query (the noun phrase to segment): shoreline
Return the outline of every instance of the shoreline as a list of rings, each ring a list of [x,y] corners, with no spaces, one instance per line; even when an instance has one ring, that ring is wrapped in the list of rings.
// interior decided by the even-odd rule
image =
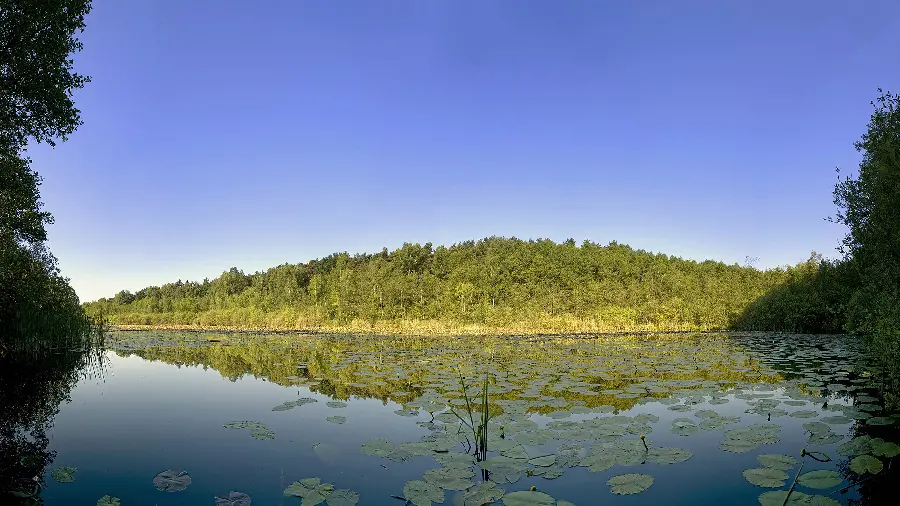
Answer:
[[[406,325],[378,325],[368,328],[353,325],[345,326],[325,326],[308,328],[278,327],[210,326],[176,324],[109,324],[105,330],[118,332],[139,331],[160,331],[235,334],[265,334],[282,335],[287,334],[310,335],[346,334],[372,336],[416,337],[517,336],[543,337],[548,336],[629,335],[674,334],[682,335],[733,332],[752,332],[726,329],[653,328],[639,327],[628,329],[616,328],[572,329],[548,328],[539,328],[523,326],[505,327],[490,327],[478,325],[439,326],[418,325],[411,323]]]

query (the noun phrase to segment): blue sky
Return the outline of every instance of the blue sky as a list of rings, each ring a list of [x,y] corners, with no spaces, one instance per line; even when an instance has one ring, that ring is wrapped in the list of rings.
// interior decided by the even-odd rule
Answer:
[[[359,252],[398,248],[404,241],[448,244],[492,235],[619,242],[683,257],[743,263],[746,256],[759,257],[758,267],[771,267],[805,260],[813,249],[831,257],[845,229],[823,220],[834,212],[831,195],[836,167],[852,171],[860,160],[852,145],[864,131],[878,87],[898,90],[900,66],[894,64],[900,33],[888,20],[900,18],[900,2],[792,1],[406,0],[351,1],[95,0],[75,67],[94,81],[75,95],[85,123],[65,144],[30,149],[35,168],[44,178],[43,199],[57,221],[49,230],[51,248],[83,301],[175,280],[213,278],[232,265],[251,272],[287,262],[301,262],[337,251]]]

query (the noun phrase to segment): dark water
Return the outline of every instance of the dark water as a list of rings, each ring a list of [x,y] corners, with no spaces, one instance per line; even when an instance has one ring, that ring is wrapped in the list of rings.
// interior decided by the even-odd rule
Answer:
[[[557,500],[578,504],[758,504],[761,493],[787,489],[803,461],[803,471],[836,470],[841,483],[818,489],[797,484],[794,499],[818,494],[817,504],[880,504],[897,480],[889,447],[881,440],[853,452],[845,444],[864,433],[892,441],[896,422],[882,406],[877,386],[878,371],[867,364],[860,341],[847,337],[741,335],[553,337],[547,338],[409,339],[338,336],[218,336],[206,334],[113,333],[101,354],[68,365],[71,376],[27,380],[28,371],[54,365],[36,362],[17,368],[16,378],[5,378],[4,393],[4,438],[27,440],[27,419],[10,413],[41,412],[32,419],[45,419],[42,501],[48,505],[94,505],[103,495],[118,498],[122,505],[211,505],[234,490],[250,496],[253,504],[301,504],[301,498],[283,494],[292,483],[309,477],[355,493],[361,505],[403,505],[402,495],[421,505],[426,501],[403,487],[413,479],[445,486],[443,504],[464,504],[462,488],[490,480],[507,493],[507,504],[557,504],[515,502],[514,492],[535,488]],[[464,460],[474,436],[446,407],[468,419],[458,373],[464,377],[472,401],[478,403],[485,374],[489,380],[488,463],[447,464],[447,459]],[[743,471],[762,468],[758,455],[781,454],[796,458],[782,486],[764,487],[749,482]],[[653,477],[650,487],[636,494],[615,495],[607,480],[628,473]],[[161,492],[154,485],[154,477],[165,470],[186,471],[192,483],[180,492]],[[869,454],[885,468],[877,474],[858,474],[848,465],[857,453]],[[73,482],[60,483],[49,474],[63,467],[77,468]],[[441,481],[428,472],[444,462],[456,480]],[[363,449],[366,443],[380,438],[391,442],[379,455]],[[826,463],[800,454],[803,448],[830,456]],[[684,449],[668,464],[660,448]],[[226,423],[252,421],[251,428],[225,428]],[[36,447],[16,450],[18,457],[39,453]],[[28,474],[22,466],[9,465],[4,472]],[[11,375],[10,361],[0,375]]]

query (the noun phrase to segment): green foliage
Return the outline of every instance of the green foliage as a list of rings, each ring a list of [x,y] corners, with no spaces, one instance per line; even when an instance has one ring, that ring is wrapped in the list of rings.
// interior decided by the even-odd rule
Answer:
[[[546,239],[525,241],[514,238],[491,237],[478,241],[467,241],[447,247],[407,243],[396,251],[353,255],[339,253],[305,263],[284,265],[247,275],[234,267],[213,281],[173,283],[146,288],[133,294],[126,291],[84,306],[90,314],[108,316],[112,324],[187,325],[206,327],[278,328],[316,328],[345,325],[362,328],[416,321],[480,326],[486,328],[601,331],[719,329],[731,326],[751,302],[788,280],[791,269],[760,270],[710,261],[698,262],[637,250],[614,242],[604,246],[586,241],[578,247],[572,242],[558,244]]]
[[[896,257],[900,247],[900,96],[879,90],[882,94],[873,104],[874,110],[870,118],[867,132],[854,145],[863,155],[856,178],[846,177],[838,181],[834,190],[834,202],[840,208],[834,220],[849,227],[849,231],[843,242],[843,251],[856,267],[861,283],[850,299],[849,326],[853,329],[895,341],[900,337],[900,276],[900,263]]]
[[[79,112],[72,99],[73,91],[83,87],[90,79],[74,72],[71,55],[81,50],[83,46],[75,35],[85,29],[84,18],[91,9],[91,0],[60,0],[49,2],[29,2],[18,0],[0,0],[0,130],[0,145],[16,150],[24,148],[29,139],[54,145],[56,137],[63,140],[81,124]]]
[[[50,214],[41,210],[39,187],[41,180],[23,151],[29,141],[46,142],[53,146],[57,138],[64,140],[82,123],[72,100],[72,92],[85,84],[89,79],[73,72],[71,55],[82,48],[75,34],[84,29],[84,17],[90,10],[90,0],[64,0],[53,2],[26,2],[14,0],[0,0],[0,326],[4,331],[0,342],[38,336],[45,340],[82,334],[90,323],[81,309],[76,296],[56,267],[56,260],[46,247],[46,225],[53,222]]]
[[[845,331],[848,303],[859,281],[851,263],[825,259],[814,251],[807,261],[786,269],[784,281],[750,304],[735,322],[734,328],[745,330],[759,330],[801,333],[841,333]]]

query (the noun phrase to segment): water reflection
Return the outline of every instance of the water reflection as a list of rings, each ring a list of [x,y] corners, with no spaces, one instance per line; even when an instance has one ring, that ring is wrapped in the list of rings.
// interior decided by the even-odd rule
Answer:
[[[0,375],[3,410],[3,488],[25,494],[35,492],[46,472],[60,466],[78,467],[75,484],[47,483],[42,495],[48,504],[91,504],[105,494],[121,497],[123,504],[152,503],[152,477],[167,469],[188,469],[195,482],[185,491],[165,496],[167,505],[203,504],[237,489],[261,504],[289,504],[280,494],[296,480],[314,477],[361,495],[360,504],[395,504],[410,481],[444,483],[447,503],[465,492],[453,488],[485,476],[509,494],[535,485],[552,496],[579,504],[596,504],[597,494],[610,494],[606,481],[625,472],[653,475],[652,487],[626,500],[634,504],[754,503],[765,490],[745,479],[744,470],[760,467],[757,454],[787,454],[801,461],[802,448],[830,453],[836,462],[808,462],[803,470],[840,470],[845,489],[801,490],[849,504],[882,504],[896,479],[890,458],[883,458],[887,470],[873,478],[854,473],[839,448],[859,434],[896,441],[891,427],[897,422],[883,408],[875,369],[870,368],[860,341],[847,338],[751,334],[672,336],[566,336],[434,339],[296,335],[230,335],[128,332],[109,334],[105,356],[77,348],[4,356]],[[475,462],[465,429],[450,409],[465,413],[465,396],[476,397],[485,374],[489,379],[488,462]],[[453,467],[462,461],[467,472],[448,477],[435,466]],[[107,385],[84,379],[92,374],[110,379]]]
[[[48,432],[61,405],[70,399],[70,392],[77,382],[86,378],[102,378],[104,363],[99,341],[91,335],[50,343],[38,341],[26,342],[4,342],[0,352],[0,501],[4,504],[43,504],[39,494],[44,485],[45,472],[55,458],[55,452],[49,449]]]

